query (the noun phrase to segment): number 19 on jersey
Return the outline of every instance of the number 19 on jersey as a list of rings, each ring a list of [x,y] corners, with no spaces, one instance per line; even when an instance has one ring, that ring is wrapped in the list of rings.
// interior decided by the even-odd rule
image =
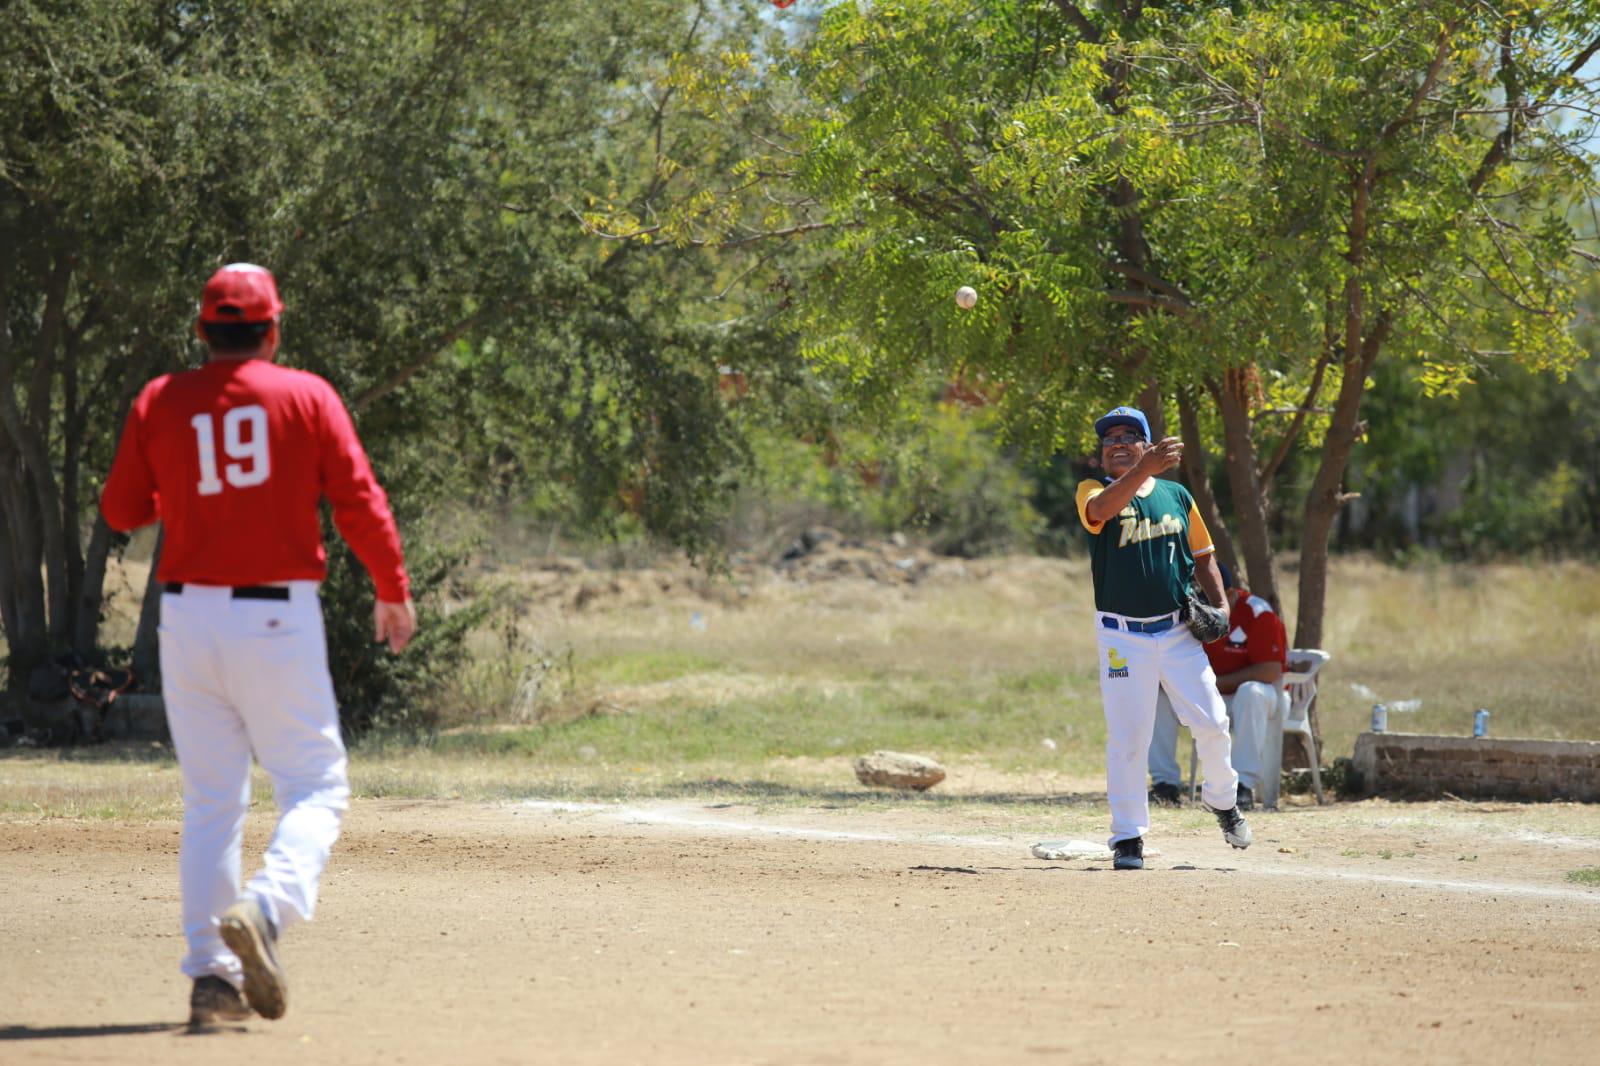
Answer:
[[[265,408],[257,403],[228,410],[222,417],[222,451],[230,461],[219,470],[214,416],[207,413],[197,414],[190,421],[196,435],[200,477],[197,486],[198,494],[204,496],[219,495],[227,484],[241,489],[259,485],[268,480],[271,468],[267,429],[268,421]]]

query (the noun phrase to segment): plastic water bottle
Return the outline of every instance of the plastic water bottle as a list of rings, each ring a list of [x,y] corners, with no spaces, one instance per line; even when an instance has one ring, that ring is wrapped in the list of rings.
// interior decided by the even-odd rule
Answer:
[[[1481,708],[1475,711],[1472,736],[1476,739],[1486,738],[1487,734],[1490,710]]]
[[[1371,718],[1371,733],[1383,733],[1387,731],[1388,707],[1381,702],[1373,706]]]

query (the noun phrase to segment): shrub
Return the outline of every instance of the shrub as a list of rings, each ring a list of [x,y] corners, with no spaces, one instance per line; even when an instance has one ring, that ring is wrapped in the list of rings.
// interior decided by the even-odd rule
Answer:
[[[329,547],[329,573],[322,590],[330,667],[344,732],[351,739],[375,728],[409,735],[432,730],[439,722],[435,699],[463,669],[469,657],[465,639],[496,607],[495,596],[453,582],[473,542],[471,535],[444,533],[438,514],[431,514],[423,492],[405,490],[401,481],[400,495],[390,497],[405,540],[407,563],[419,624],[416,637],[403,654],[395,655],[373,640],[374,589],[365,569],[327,521],[324,538]]]
[[[927,409],[915,424],[892,433],[849,432],[830,436],[821,442],[799,440],[776,431],[755,436],[753,444],[757,483],[742,501],[731,540],[746,539],[771,530],[792,535],[791,527],[825,523],[860,533],[911,532],[925,537],[931,549],[944,554],[971,556],[1031,547],[1043,524],[1031,501],[1032,486],[998,444],[986,413],[940,403]]]

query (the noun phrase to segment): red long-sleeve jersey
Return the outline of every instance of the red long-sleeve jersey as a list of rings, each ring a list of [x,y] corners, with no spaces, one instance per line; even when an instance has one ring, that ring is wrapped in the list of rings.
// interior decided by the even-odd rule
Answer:
[[[402,602],[410,595],[399,537],[384,491],[377,483],[346,408],[331,385],[319,376],[257,359],[216,359],[195,370],[159,377],[145,387],[131,408],[100,505],[112,528],[125,531],[161,519],[165,538],[157,577],[162,581],[238,586],[326,577],[326,564],[318,511],[322,496],[331,501],[336,527],[371,574],[380,601]]]

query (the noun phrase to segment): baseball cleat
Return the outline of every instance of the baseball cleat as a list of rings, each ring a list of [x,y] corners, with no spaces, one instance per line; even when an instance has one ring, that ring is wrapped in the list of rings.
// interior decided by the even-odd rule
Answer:
[[[1114,857],[1113,868],[1119,870],[1138,870],[1143,868],[1143,843],[1142,836],[1118,841],[1113,846]]]
[[[1236,801],[1236,809],[1243,813],[1254,809],[1254,797],[1252,789],[1247,786],[1241,785],[1237,788]]]
[[[220,921],[221,936],[228,948],[236,954],[242,964],[244,976],[243,992],[250,1006],[265,1019],[277,1019],[285,1014],[287,1003],[287,987],[286,976],[276,957],[275,948],[276,935],[257,900],[248,897],[238,901],[225,912]]]
[[[1181,807],[1184,803],[1179,785],[1168,783],[1155,783],[1149,791],[1148,800],[1153,805],[1164,807]]]
[[[253,1013],[236,988],[226,980],[217,976],[204,976],[194,980],[191,996],[189,1024],[190,1029],[200,1029],[219,1023],[246,1021]]]
[[[1245,849],[1252,843],[1252,832],[1237,806],[1226,810],[1210,808],[1223,832],[1224,839],[1236,849]]]

